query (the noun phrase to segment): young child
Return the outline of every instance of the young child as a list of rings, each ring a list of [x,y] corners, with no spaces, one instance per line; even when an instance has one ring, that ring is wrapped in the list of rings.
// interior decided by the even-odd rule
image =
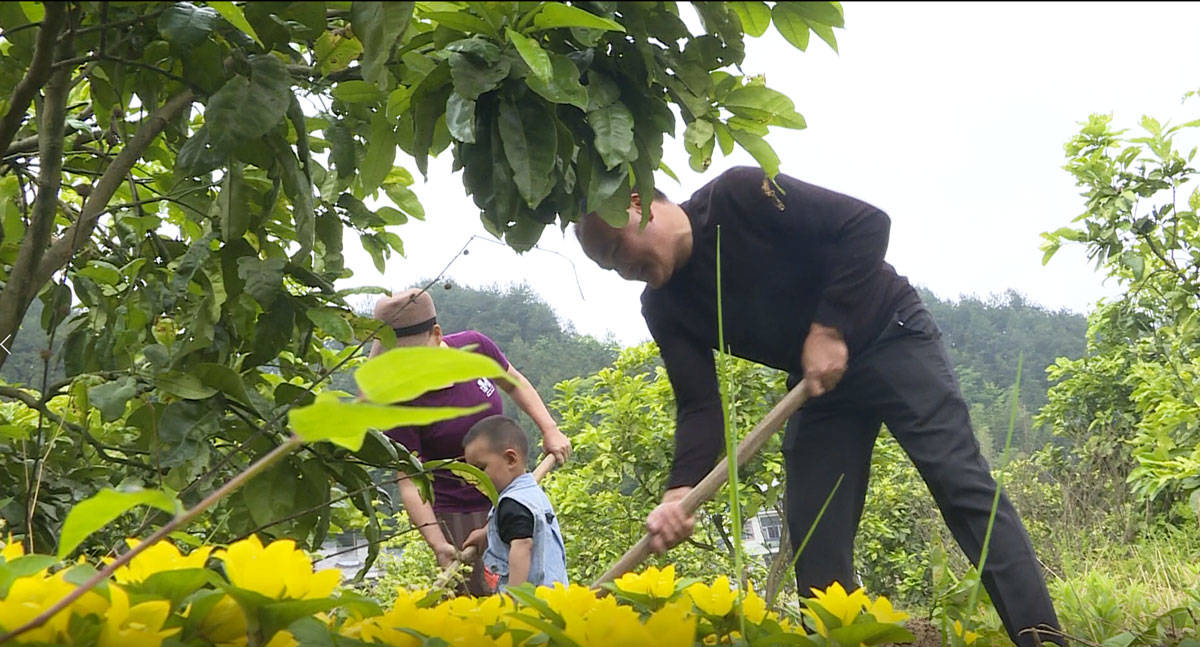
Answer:
[[[479,421],[469,430],[464,439],[465,461],[486,473],[499,493],[498,501],[489,514],[487,526],[471,533],[463,546],[474,545],[482,552],[486,579],[493,590],[498,591],[530,581],[535,585],[553,586],[554,582],[567,583],[564,546],[561,532],[550,501],[526,468],[528,442],[524,432],[516,422],[504,416],[494,415]]]

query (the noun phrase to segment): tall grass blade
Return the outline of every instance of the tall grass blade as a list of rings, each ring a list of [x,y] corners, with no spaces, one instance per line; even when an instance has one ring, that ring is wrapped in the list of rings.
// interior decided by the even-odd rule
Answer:
[[[743,560],[741,507],[737,455],[737,436],[731,413],[731,392],[733,387],[729,372],[727,350],[724,337],[724,329],[721,260],[721,229],[719,224],[716,231],[716,280],[718,339],[717,367],[721,383],[721,402],[724,424],[725,445],[729,475],[728,480],[729,501],[734,549],[734,560],[738,590],[737,605],[741,634],[745,635],[744,614],[740,613],[746,582]]]

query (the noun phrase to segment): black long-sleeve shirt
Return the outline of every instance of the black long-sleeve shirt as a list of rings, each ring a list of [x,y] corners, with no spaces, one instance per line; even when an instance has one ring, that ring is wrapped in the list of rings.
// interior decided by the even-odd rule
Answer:
[[[910,284],[883,260],[888,242],[890,220],[884,212],[861,201],[781,174],[775,178],[779,188],[770,186],[760,168],[737,167],[722,174],[680,205],[692,224],[693,248],[688,260],[661,289],[646,288],[642,295],[642,312],[661,353],[678,404],[674,464],[666,487],[697,484],[710,469],[723,449],[723,420],[713,354],[718,342],[716,272],[718,225],[719,229],[725,342],[733,355],[802,376],[801,348],[813,322],[835,328],[844,336],[851,358],[879,334],[897,309],[920,301]]]

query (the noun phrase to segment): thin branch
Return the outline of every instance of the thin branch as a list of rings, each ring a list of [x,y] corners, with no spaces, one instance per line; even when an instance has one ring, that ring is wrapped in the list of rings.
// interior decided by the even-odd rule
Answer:
[[[76,433],[86,442],[93,447],[104,460],[148,471],[155,471],[151,465],[117,456],[110,455],[108,451],[116,451],[132,453],[143,453],[105,445],[80,426],[66,420],[48,408],[44,400],[17,388],[6,386],[0,386],[0,396],[19,401],[44,416],[52,422]]]
[[[166,9],[160,9],[134,18],[99,24],[81,28],[74,31],[78,36],[96,31],[105,30],[134,25],[144,21],[156,18],[163,13]]]
[[[51,246],[43,258],[34,277],[36,286],[47,282],[54,273],[64,267],[76,250],[75,241],[88,241],[98,219],[106,210],[107,205],[117,189],[125,180],[129,171],[153,141],[172,119],[192,105],[195,97],[191,90],[187,89],[174,96],[156,110],[144,121],[128,144],[124,147],[95,184],[82,209],[79,218]]]
[[[27,623],[5,634],[0,636],[0,644],[5,644],[17,636],[40,626],[92,589],[109,578],[116,570],[128,563],[135,557],[192,520],[201,513],[239,488],[251,479],[300,446],[302,442],[299,437],[293,435],[288,441],[282,444],[194,506],[175,517],[147,539],[120,556],[48,609]]]
[[[105,61],[118,63],[124,65],[141,68],[161,74],[166,77],[185,85],[191,85],[186,78],[148,63],[108,55],[98,54],[94,55],[81,56],[63,60],[55,63],[55,68],[62,67],[73,68],[82,63],[88,63]]]
[[[66,22],[67,14],[65,2],[46,2],[45,7],[45,14],[38,33],[30,65],[24,76],[14,89],[9,100],[9,109],[0,122],[0,150],[6,150],[23,123],[28,108],[39,89],[48,82],[51,73],[57,38]]]

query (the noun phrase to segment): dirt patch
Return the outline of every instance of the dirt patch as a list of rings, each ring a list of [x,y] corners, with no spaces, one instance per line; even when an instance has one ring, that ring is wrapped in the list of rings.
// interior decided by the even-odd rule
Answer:
[[[939,631],[935,625],[927,619],[919,618],[914,618],[905,622],[905,626],[914,636],[914,641],[909,643],[896,643],[895,647],[942,647],[942,643]]]

